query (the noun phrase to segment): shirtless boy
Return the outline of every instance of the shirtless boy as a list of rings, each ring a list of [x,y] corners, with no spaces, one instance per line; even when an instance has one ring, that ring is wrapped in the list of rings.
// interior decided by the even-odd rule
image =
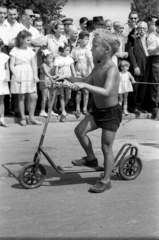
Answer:
[[[119,47],[120,43],[115,34],[112,33],[104,29],[100,29],[96,31],[95,36],[93,42],[92,52],[94,63],[97,63],[91,73],[88,77],[84,79],[64,76],[55,76],[57,81],[62,79],[66,79],[73,83],[72,88],[75,90],[85,89],[91,92],[93,96],[95,107],[91,113],[87,116],[79,123],[75,129],[75,133],[81,145],[85,151],[87,156],[79,160],[74,160],[72,163],[77,166],[81,166],[98,167],[98,161],[94,153],[91,142],[87,134],[88,133],[99,128],[102,128],[101,143],[101,148],[103,153],[104,159],[104,176],[93,186],[88,190],[91,192],[100,193],[111,188],[111,184],[110,177],[113,167],[114,163],[114,158],[112,148],[116,133],[121,121],[122,117],[122,112],[121,107],[118,103],[118,97],[119,75],[118,69],[112,61],[112,57],[117,51]]]

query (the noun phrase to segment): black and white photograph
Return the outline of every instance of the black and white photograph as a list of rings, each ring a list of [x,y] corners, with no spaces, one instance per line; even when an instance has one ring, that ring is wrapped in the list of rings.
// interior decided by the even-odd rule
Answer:
[[[132,240],[159,240],[159,0],[0,0],[0,193],[0,240]]]

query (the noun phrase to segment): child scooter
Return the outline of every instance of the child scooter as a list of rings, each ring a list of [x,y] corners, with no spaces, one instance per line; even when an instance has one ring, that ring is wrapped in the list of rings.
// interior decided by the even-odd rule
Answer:
[[[43,154],[52,167],[60,174],[82,173],[95,172],[100,172],[104,171],[104,167],[99,166],[97,167],[79,167],[75,168],[74,166],[66,166],[68,167],[57,166],[45,150],[44,151],[43,144],[44,140],[51,114],[52,107],[54,102],[54,94],[50,104],[48,115],[46,119],[38,147],[36,152],[32,163],[29,163],[22,168],[19,174],[19,181],[22,186],[27,189],[33,189],[41,186],[46,176],[46,171],[43,165],[40,164],[41,154]],[[138,148],[130,143],[125,143],[121,148],[115,158],[113,171],[112,172],[122,179],[127,180],[133,180],[137,178],[140,173],[142,169],[142,162],[138,155]],[[64,80],[63,85],[66,87],[71,87],[68,81]]]

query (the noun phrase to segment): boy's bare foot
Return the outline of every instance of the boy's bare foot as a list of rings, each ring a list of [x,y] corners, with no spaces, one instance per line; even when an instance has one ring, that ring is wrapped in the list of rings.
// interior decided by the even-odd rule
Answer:
[[[111,187],[111,182],[109,181],[100,180],[98,181],[97,182],[94,186],[89,189],[90,192],[97,193],[101,193],[105,191],[110,189]]]

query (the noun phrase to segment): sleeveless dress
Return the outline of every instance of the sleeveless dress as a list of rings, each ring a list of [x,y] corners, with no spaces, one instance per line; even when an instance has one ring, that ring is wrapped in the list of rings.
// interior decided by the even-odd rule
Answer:
[[[4,81],[6,77],[6,72],[5,65],[9,59],[9,56],[6,54],[2,52],[0,54],[0,95],[8,95],[9,93],[9,91],[8,82],[6,82]]]
[[[15,57],[15,68],[16,76],[12,75],[11,84],[11,93],[14,94],[22,94],[36,92],[36,84],[34,80],[33,74],[33,70],[31,64],[31,59],[36,56],[35,55],[34,51],[30,48],[29,47],[26,49],[22,49],[15,47],[11,50],[10,55],[11,56]],[[16,82],[16,77],[21,80],[21,83]]]
[[[125,72],[125,73],[120,72],[120,80],[118,93],[121,94],[128,92],[132,92],[133,90],[133,88],[131,82],[129,78],[129,72]]]

